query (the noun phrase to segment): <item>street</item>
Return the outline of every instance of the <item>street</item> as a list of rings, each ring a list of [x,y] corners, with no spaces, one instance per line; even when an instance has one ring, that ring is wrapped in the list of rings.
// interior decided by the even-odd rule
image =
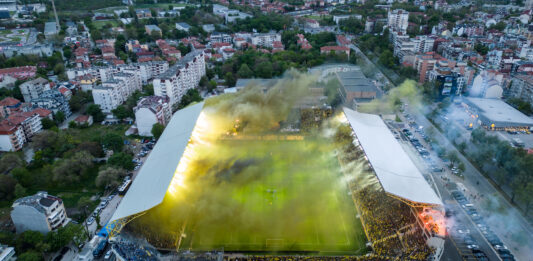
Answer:
[[[511,250],[518,260],[530,260],[533,255],[532,249],[528,247],[533,245],[533,231],[531,227],[519,211],[512,206],[500,193],[450,142],[436,127],[435,130],[435,139],[439,141],[447,150],[456,152],[459,158],[465,165],[464,178],[462,179],[454,175],[449,175],[452,182],[463,184],[468,192],[464,195],[474,203],[481,216],[485,217],[487,224]],[[418,113],[412,115],[417,124],[423,126],[426,130],[429,126],[434,127],[432,123],[428,121],[426,117]],[[481,195],[474,198],[474,195]],[[493,207],[486,207],[491,205]]]

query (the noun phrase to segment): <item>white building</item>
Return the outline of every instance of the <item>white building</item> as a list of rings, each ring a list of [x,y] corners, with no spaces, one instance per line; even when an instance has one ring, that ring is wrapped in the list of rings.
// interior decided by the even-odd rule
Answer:
[[[184,56],[178,63],[171,67],[166,72],[153,79],[154,93],[157,96],[166,96],[170,98],[169,102],[171,106],[178,103],[187,90],[197,87],[201,77],[205,75],[206,71],[205,68],[205,56],[203,51],[194,51]]]
[[[221,42],[228,43],[232,43],[232,36],[228,34],[217,32],[213,32],[210,36],[210,42],[213,43],[223,43]]]
[[[102,67],[78,68],[71,69],[67,70],[67,75],[70,80],[74,80],[78,77],[84,76],[89,74],[95,76],[97,80],[103,82],[113,78],[113,73],[123,72],[135,74],[138,74],[141,80],[142,84],[147,84],[154,77],[168,70],[169,65],[167,61],[149,61],[147,62],[126,64],[115,66]]]
[[[238,19],[243,20],[249,17],[250,17],[251,19],[252,15],[238,11],[239,10],[228,10],[225,14],[225,22],[228,23],[232,23],[238,20]]]
[[[0,244],[0,261],[14,261],[16,260],[15,251],[14,247],[8,247],[10,246]]]
[[[175,26],[177,30],[185,31],[188,32],[190,30],[191,26],[189,24],[182,22],[178,23],[176,23]]]
[[[0,151],[17,151],[21,149],[23,145],[26,141],[24,133],[23,127],[20,125],[13,124],[8,121],[2,121],[0,124]]]
[[[137,127],[139,135],[144,136],[152,136],[151,130],[154,124],[159,123],[165,126],[169,121],[172,115],[171,108],[169,104],[169,97],[153,96],[149,96],[141,99],[138,103],[136,107],[134,107],[135,117]]]
[[[401,9],[398,9],[394,10],[390,10],[388,13],[388,24],[387,24],[391,31],[403,32],[405,33],[406,31],[408,26],[408,22],[409,12],[406,11]]]
[[[16,0],[0,0],[0,9],[3,9],[8,11],[13,12],[17,10],[17,5]]]
[[[362,15],[357,14],[353,14],[351,15],[334,15],[333,18],[334,22],[338,25],[341,21],[350,19],[351,18],[355,19],[360,20],[362,19]]]
[[[273,47],[273,43],[277,41],[281,41],[281,34],[273,32],[269,32],[271,33],[257,33],[253,34],[251,39],[253,45],[261,46],[270,48]]]
[[[127,97],[125,94],[126,90],[123,81],[115,80],[111,80],[104,82],[100,85],[95,87],[92,92],[94,103],[100,106],[101,110],[106,113],[109,113],[123,103]]]
[[[20,198],[15,201],[12,206],[11,217],[16,229],[17,233],[21,233],[28,230],[38,231],[42,233],[47,233],[58,228],[66,226],[70,220],[67,216],[63,202],[60,198],[48,195],[47,192],[38,192],[36,195]]]
[[[48,80],[40,77],[39,78],[23,83],[19,86],[25,102],[31,102],[31,100],[39,98],[43,92],[51,89]]]

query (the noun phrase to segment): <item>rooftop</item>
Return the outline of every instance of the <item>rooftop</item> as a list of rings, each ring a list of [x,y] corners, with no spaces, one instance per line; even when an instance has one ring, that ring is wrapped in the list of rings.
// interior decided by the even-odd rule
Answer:
[[[533,119],[529,117],[524,114],[503,101],[499,99],[476,98],[468,97],[469,98],[464,98],[467,103],[473,106],[478,109],[480,114],[490,122],[485,124],[498,124],[508,126],[512,125],[533,126]]]
[[[34,195],[21,198],[18,199],[13,203],[13,207],[20,205],[24,205],[32,207],[41,212],[44,213],[46,208],[50,207],[53,203],[57,201],[61,204],[61,199],[49,195],[45,192],[41,191]]]
[[[356,136],[376,175],[384,190],[388,193],[414,202],[432,205],[443,205],[441,200],[425,179],[421,173],[388,128],[383,120],[377,115],[360,113],[344,107],[344,113]]]
[[[381,91],[368,79],[364,75],[360,70],[353,70],[355,71],[337,72],[336,74],[337,78],[346,91],[355,92],[375,92],[378,98],[381,96]]]
[[[203,107],[203,103],[199,103],[194,105],[187,107],[175,113],[153,150],[149,155],[144,165],[140,170],[137,176],[112,217],[111,221],[127,217],[154,207],[161,203],[171,182],[179,162],[184,152],[197,120]]]

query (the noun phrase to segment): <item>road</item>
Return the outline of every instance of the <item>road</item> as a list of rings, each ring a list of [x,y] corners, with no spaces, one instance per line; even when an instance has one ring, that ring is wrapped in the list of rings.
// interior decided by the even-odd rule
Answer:
[[[484,217],[487,224],[510,249],[518,260],[533,260],[533,251],[530,246],[533,246],[533,230],[527,221],[516,208],[509,203],[500,193],[451,143],[436,127],[435,130],[435,139],[449,151],[455,151],[461,161],[465,164],[464,179],[461,179],[452,174],[452,181],[462,183],[467,189],[466,197],[476,205],[479,213]],[[418,114],[412,114],[417,124],[424,126],[426,129],[431,126],[434,127],[432,123],[428,121],[425,115]],[[480,195],[474,199],[473,195]]]
[[[475,223],[471,220],[469,216],[459,205],[451,195],[449,189],[448,181],[455,177],[448,168],[444,168],[444,172],[438,173],[434,173],[429,169],[427,161],[424,161],[412,144],[403,136],[400,142],[407,153],[421,172],[424,173],[428,182],[436,191],[441,198],[447,210],[453,209],[455,214],[448,222],[447,227],[449,235],[446,240],[445,249],[442,260],[456,260],[461,257],[465,260],[476,260],[472,252],[462,239],[466,234],[457,234],[457,227],[464,227],[471,232],[467,234],[472,237],[481,251],[486,254],[489,260],[500,260],[498,256],[490,244],[486,241]],[[407,127],[413,134],[430,153],[430,161],[441,167],[445,166],[444,162],[439,158],[435,151],[430,150],[429,146],[415,130],[415,128]],[[403,115],[399,115],[403,122],[407,124],[408,120]],[[401,133],[401,129],[396,130]]]

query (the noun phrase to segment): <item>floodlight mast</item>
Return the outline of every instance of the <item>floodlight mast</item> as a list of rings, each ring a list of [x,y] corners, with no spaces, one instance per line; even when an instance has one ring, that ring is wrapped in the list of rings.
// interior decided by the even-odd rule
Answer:
[[[57,14],[54,0],[51,0],[53,10],[55,18],[56,24],[56,31],[59,32],[60,30],[60,28],[58,16]]]

